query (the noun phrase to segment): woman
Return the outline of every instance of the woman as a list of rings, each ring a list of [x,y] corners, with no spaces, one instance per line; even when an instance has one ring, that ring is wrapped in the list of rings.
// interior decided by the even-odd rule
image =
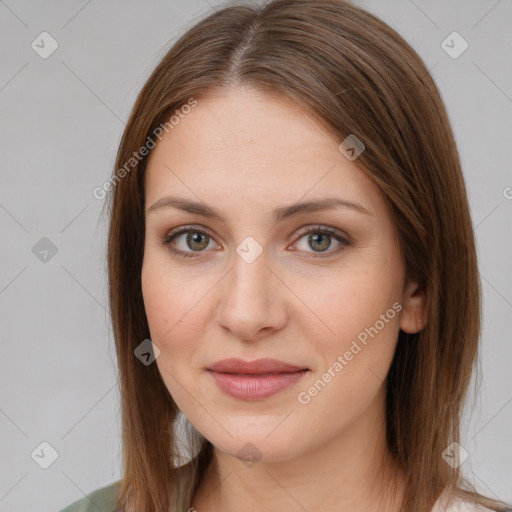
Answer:
[[[460,475],[466,453],[459,443],[459,420],[478,349],[480,293],[474,240],[463,176],[447,113],[432,78],[418,55],[395,31],[373,15],[342,0],[276,0],[259,8],[239,5],[217,11],[192,27],[167,53],[140,92],[120,144],[115,171],[105,190],[110,191],[111,214],[108,249],[110,300],[120,374],[123,430],[123,479],[70,506],[66,511],[92,510],[167,511],[297,510],[415,512],[469,510],[507,510],[507,505],[478,494]]]

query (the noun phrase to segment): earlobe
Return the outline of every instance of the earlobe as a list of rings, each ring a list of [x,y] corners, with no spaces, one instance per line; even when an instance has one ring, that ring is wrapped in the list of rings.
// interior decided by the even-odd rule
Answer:
[[[426,315],[426,298],[424,290],[420,288],[417,282],[413,281],[409,281],[405,287],[402,305],[403,307],[400,322],[400,329],[406,333],[413,334],[422,330],[425,326],[427,320]]]

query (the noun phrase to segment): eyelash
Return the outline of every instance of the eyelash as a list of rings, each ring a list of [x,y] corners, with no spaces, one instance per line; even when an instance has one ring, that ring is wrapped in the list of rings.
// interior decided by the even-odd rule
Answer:
[[[299,232],[299,237],[297,241],[309,234],[326,234],[335,238],[341,245],[336,249],[315,255],[311,254],[305,256],[306,258],[319,259],[329,257],[340,252],[352,244],[351,242],[339,234],[339,232],[335,229],[323,226],[309,227]],[[200,257],[200,253],[205,251],[182,251],[172,247],[171,242],[177,237],[182,234],[191,233],[199,233],[207,236],[213,239],[212,235],[205,230],[192,226],[185,226],[169,233],[164,237],[163,242],[170,252],[180,257],[187,258],[191,258]],[[193,253],[198,253],[197,255]]]

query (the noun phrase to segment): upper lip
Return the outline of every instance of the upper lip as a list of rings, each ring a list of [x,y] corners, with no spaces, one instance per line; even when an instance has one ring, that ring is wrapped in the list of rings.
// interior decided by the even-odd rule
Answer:
[[[208,367],[207,370],[224,373],[243,374],[256,374],[279,373],[291,373],[308,369],[307,368],[293,365],[275,359],[265,358],[250,361],[246,361],[236,358],[229,358],[217,362]]]

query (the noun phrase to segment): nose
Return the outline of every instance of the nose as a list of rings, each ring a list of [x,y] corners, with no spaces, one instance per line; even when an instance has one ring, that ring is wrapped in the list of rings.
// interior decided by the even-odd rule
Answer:
[[[237,254],[235,255],[233,267],[226,277],[224,284],[219,290],[220,298],[217,314],[217,320],[220,326],[240,340],[249,341],[255,341],[283,328],[287,320],[287,309],[285,301],[285,288],[281,281],[270,268],[264,251],[255,261],[249,263]]]

